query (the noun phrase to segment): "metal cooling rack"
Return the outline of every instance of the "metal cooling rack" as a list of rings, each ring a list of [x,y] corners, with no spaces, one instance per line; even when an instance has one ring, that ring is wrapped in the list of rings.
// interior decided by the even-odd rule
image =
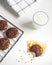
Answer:
[[[9,52],[17,42],[21,37],[22,36],[24,32],[19,28],[14,25],[2,16],[0,14],[0,19],[3,20],[7,21],[8,23],[8,28],[12,27],[16,27],[18,29],[19,33],[19,34],[16,38],[12,39],[8,39],[10,40],[10,45],[8,49],[6,50],[2,50],[4,51],[0,50],[0,62],[4,59]],[[0,31],[0,38],[4,37],[3,32],[5,35],[5,31]]]
[[[35,0],[7,0],[7,1],[12,8],[18,13],[22,11],[24,12],[25,9],[29,6],[30,6],[35,2],[37,1]]]

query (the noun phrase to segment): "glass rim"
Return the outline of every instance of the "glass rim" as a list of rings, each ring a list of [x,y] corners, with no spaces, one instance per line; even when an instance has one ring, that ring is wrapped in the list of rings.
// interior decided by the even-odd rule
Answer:
[[[38,25],[41,26],[43,26],[47,24],[49,20],[49,17],[47,13],[43,11],[39,11],[35,12],[35,14],[33,16],[33,22]],[[43,24],[41,24],[37,23],[34,19],[34,16],[39,13],[41,13],[41,12],[45,14],[47,17],[47,22]]]

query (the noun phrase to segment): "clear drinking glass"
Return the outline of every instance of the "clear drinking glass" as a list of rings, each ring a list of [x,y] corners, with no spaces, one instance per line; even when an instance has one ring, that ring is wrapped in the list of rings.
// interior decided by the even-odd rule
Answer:
[[[49,17],[46,13],[42,11],[40,11],[36,12],[33,16],[33,26],[36,30],[37,29],[47,24],[49,19]]]

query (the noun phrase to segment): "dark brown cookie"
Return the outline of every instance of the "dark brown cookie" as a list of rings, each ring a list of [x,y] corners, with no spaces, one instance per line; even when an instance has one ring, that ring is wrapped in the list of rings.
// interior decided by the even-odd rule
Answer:
[[[13,27],[11,28],[9,28],[6,32],[7,37],[10,38],[16,38],[17,37],[19,33],[17,29]]]
[[[10,43],[9,39],[7,38],[0,38],[0,50],[5,50],[9,47]]]
[[[43,49],[40,47],[42,46],[40,46],[36,44],[37,45],[32,45],[30,49],[30,51],[35,53],[37,57],[41,55],[43,53]]]
[[[4,30],[7,29],[8,25],[6,21],[2,20],[0,20],[0,30]]]

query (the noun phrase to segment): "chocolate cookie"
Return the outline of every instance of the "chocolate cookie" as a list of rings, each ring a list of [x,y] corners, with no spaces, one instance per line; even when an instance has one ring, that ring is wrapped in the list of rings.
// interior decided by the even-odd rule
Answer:
[[[37,45],[32,45],[30,49],[30,51],[35,53],[37,58],[39,56],[43,53],[43,49],[40,47],[42,46],[40,46],[36,44]]]
[[[7,38],[0,38],[0,50],[5,50],[9,47],[10,43],[9,39]]]
[[[0,20],[0,30],[4,30],[7,29],[8,25],[6,21],[2,20]]]
[[[6,32],[7,37],[10,38],[16,38],[17,37],[19,33],[17,29],[13,27],[11,28],[9,28]]]

